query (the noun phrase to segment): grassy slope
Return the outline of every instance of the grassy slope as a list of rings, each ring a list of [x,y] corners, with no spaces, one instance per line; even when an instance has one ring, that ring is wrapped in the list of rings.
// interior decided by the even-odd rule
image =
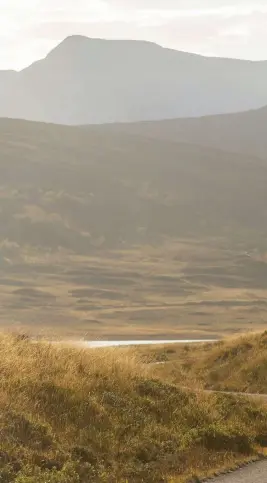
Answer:
[[[192,474],[208,474],[210,470],[220,468],[254,455],[259,446],[264,444],[267,430],[267,411],[252,402],[223,395],[211,396],[188,393],[174,386],[149,377],[143,365],[126,351],[82,351],[39,343],[35,344],[9,336],[0,335],[0,415],[0,481],[4,483],[47,483],[126,482],[174,482],[183,481]]]
[[[133,133],[145,135],[155,139],[161,139],[192,143],[203,146],[208,146],[224,150],[257,156],[266,159],[267,143],[267,128],[266,124],[267,116],[267,106],[260,109],[237,113],[194,118],[180,119],[146,122],[124,124],[106,125],[102,127],[104,132],[116,132]]]
[[[172,382],[188,385],[196,384],[207,389],[255,393],[267,393],[267,332],[244,336],[237,338],[229,339],[213,344],[207,344],[195,346],[172,347],[166,348],[159,347],[146,350],[145,357],[152,361],[166,361],[167,364],[155,368],[158,374],[165,377]]]
[[[103,132],[101,127],[92,127],[87,130],[19,121],[0,120],[0,163],[1,191],[0,236],[20,246],[28,245],[32,247],[55,251],[60,247],[81,254],[91,254],[97,245],[106,248],[122,248],[145,244],[159,245],[168,237],[173,240],[188,237],[201,240],[211,237],[226,237],[230,242],[248,240],[247,245],[252,241],[258,244],[267,233],[265,207],[267,200],[266,188],[267,176],[267,164],[256,157],[229,153],[203,147],[117,132]]]

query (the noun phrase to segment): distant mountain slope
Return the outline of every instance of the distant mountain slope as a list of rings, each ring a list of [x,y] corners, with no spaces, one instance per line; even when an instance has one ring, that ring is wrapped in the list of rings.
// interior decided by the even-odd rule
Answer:
[[[267,103],[267,62],[255,62],[227,59],[209,58],[163,48],[153,43],[136,41],[90,39],[80,36],[74,36],[66,39],[44,59],[35,63],[28,68],[18,73],[0,73],[0,116],[66,124],[78,124],[119,122],[184,117],[240,111],[260,107]]]
[[[251,237],[261,241],[267,234],[267,165],[264,161],[196,146],[129,135],[124,133],[105,133],[101,126],[85,129],[8,120],[0,120],[0,175],[1,185],[0,238],[22,245],[40,246],[56,249],[60,246],[79,252],[89,251],[97,244],[108,247],[130,246],[140,243],[158,244],[166,237],[176,238],[191,236],[202,239],[208,236],[224,236],[249,242]]]
[[[91,340],[117,338],[135,339],[137,334],[144,339],[156,334],[161,340],[181,329],[184,338],[213,338],[235,330],[248,330],[262,328],[266,320],[267,254],[267,164],[265,160],[203,147],[119,132],[106,132],[102,125],[82,128],[1,119],[0,127],[0,325],[38,328],[50,326],[52,337],[59,328],[72,337],[77,329],[82,338],[86,333]]]
[[[253,110],[241,113],[183,119],[157,121],[149,122],[131,123],[106,125],[101,128],[108,132],[121,132],[129,134],[146,136],[155,139],[159,139],[200,145],[244,154],[256,156],[267,159],[267,106],[257,110]]]

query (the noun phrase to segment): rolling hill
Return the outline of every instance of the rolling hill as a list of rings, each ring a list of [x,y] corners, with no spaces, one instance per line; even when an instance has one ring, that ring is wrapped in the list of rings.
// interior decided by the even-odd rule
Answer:
[[[73,36],[67,38],[43,59],[38,61],[20,72],[10,71],[0,73],[0,116],[66,124],[84,124],[146,120],[197,116],[242,111],[267,105],[267,62],[254,62],[228,59],[210,58],[163,48],[153,43],[137,41],[91,39],[80,36]]]
[[[150,362],[164,361],[168,363],[160,367],[156,367],[156,372],[166,381],[177,384],[181,384],[191,387],[197,383],[198,387],[208,390],[223,391],[235,393],[261,394],[266,396],[267,390],[266,376],[267,356],[266,352],[267,344],[267,332],[246,333],[238,337],[232,337],[210,344],[210,343],[197,346],[186,347],[179,344],[166,347],[162,345],[153,346],[149,348],[139,348],[139,351],[145,361]]]
[[[184,142],[201,146],[210,147],[221,150],[235,152],[251,156],[256,156],[267,159],[267,106],[262,108],[245,112],[201,117],[197,118],[177,119],[148,122],[117,124],[111,124],[103,126],[103,131],[114,132],[119,132],[127,134],[146,136],[152,139],[158,139],[177,142],[179,143]]]
[[[164,237],[185,237],[228,236],[237,238],[267,235],[267,214],[265,209],[267,201],[267,164],[257,159],[223,152],[192,145],[122,133],[106,132],[100,127],[84,129],[17,121],[0,120],[0,133],[1,225],[0,232],[2,237],[21,244],[41,245],[55,250],[60,246],[79,252],[88,252],[96,243],[108,247],[118,247],[140,243],[161,243]]]
[[[190,390],[186,390],[155,377],[130,350],[87,350],[73,349],[58,345],[38,343],[0,334],[1,406],[1,480],[10,483],[77,483],[117,482],[154,483],[175,481],[181,483],[202,479],[216,471],[234,467],[263,455],[266,449],[267,411],[255,401],[221,394],[210,396]]]
[[[267,265],[266,261],[267,217],[267,164],[265,160],[199,146],[119,132],[108,132],[103,126],[75,127],[2,119],[0,126],[0,324],[8,327],[20,324],[35,330],[64,331],[65,336],[86,335],[91,338],[184,336],[209,337],[253,327],[260,328],[266,319]]]

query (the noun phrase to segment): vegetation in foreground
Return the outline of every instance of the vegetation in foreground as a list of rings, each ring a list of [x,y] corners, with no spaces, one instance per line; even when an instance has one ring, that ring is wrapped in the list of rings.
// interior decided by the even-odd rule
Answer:
[[[230,395],[208,395],[186,391],[178,387],[150,377],[148,368],[129,352],[117,350],[80,350],[40,343],[33,343],[20,337],[0,334],[0,405],[1,409],[0,428],[0,483],[47,483],[128,482],[173,482],[186,481],[194,475],[201,475],[253,456],[267,444],[267,409],[244,398],[235,398]]]
[[[143,349],[142,356],[147,362],[155,362],[166,361],[164,365],[155,367],[153,371],[160,377],[172,383],[181,384],[191,387],[197,385],[201,388],[225,391],[255,393],[267,394],[267,331],[261,333],[251,334],[239,337],[226,339],[213,344],[201,344],[182,346],[174,345],[170,347],[155,347]],[[136,349],[140,356],[140,350]]]

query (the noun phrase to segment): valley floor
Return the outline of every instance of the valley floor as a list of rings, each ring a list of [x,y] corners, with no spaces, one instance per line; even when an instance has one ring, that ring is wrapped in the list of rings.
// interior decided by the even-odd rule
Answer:
[[[253,330],[262,330],[265,326],[267,310],[267,260],[265,251],[250,251],[239,245],[230,246],[225,241],[217,239],[198,242],[193,240],[167,241],[163,247],[139,247],[117,251],[97,250],[86,256],[76,256],[63,250],[49,254],[33,248],[2,246],[0,253],[0,326],[7,328],[21,328],[50,338],[62,335],[71,338],[84,338],[88,340],[163,339],[211,339]]]

